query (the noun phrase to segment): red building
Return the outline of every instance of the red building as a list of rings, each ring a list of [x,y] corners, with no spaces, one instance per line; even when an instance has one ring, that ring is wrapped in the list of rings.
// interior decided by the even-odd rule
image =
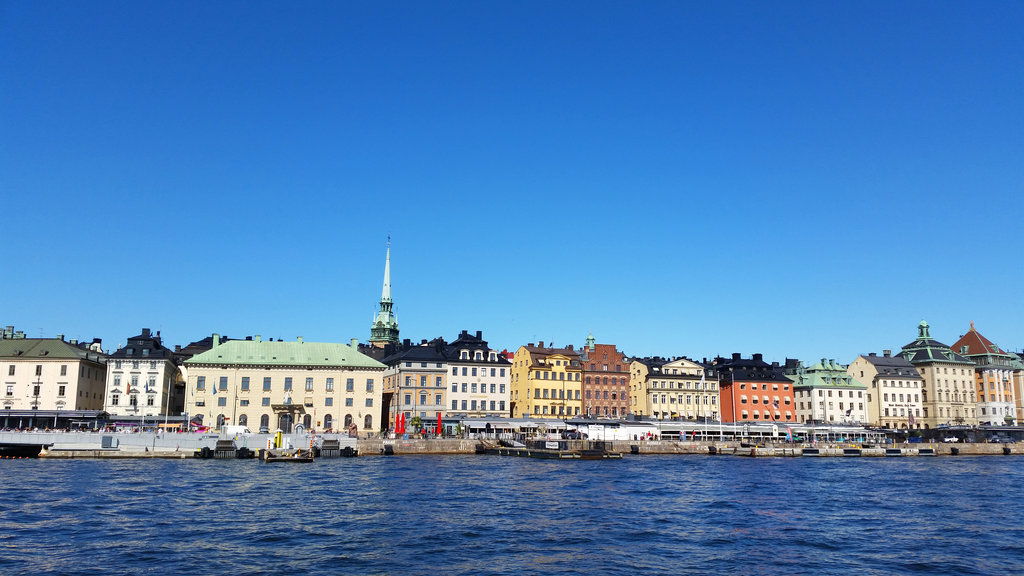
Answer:
[[[589,335],[582,350],[580,359],[583,370],[582,378],[583,414],[590,417],[605,418],[624,418],[629,412],[629,380],[630,360],[612,344],[596,344],[593,335]]]

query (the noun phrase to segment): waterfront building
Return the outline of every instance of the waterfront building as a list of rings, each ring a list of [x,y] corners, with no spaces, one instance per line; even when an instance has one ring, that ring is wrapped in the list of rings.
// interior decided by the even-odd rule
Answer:
[[[722,410],[722,418],[724,422],[747,422],[796,423],[796,418],[793,393],[793,383],[785,374],[783,369],[777,361],[769,364],[763,360],[762,354],[756,353],[749,359],[743,359],[740,353],[734,353],[730,359],[718,357],[711,363],[718,372],[721,381],[720,402]]]
[[[386,367],[383,377],[383,402],[389,430],[397,430],[396,424],[400,415],[404,417],[406,432],[414,432],[414,423],[418,417],[421,430],[436,433],[437,418],[445,413],[448,370],[445,349],[447,345],[443,339],[438,338],[428,342],[424,340],[418,345],[412,345],[407,338],[398,351],[382,360]]]
[[[867,423],[872,426],[893,429],[922,429],[922,405],[921,392],[924,386],[924,382],[920,374],[911,362],[901,356],[892,356],[891,350],[885,350],[882,357],[870,352],[867,356],[861,355],[847,367],[847,372],[857,380],[867,386]]]
[[[705,366],[684,357],[670,359],[658,357],[634,359],[630,366],[630,400],[634,414],[660,420],[691,420],[708,421],[717,420],[719,415],[718,405],[719,397],[718,382],[715,378],[707,379]]]
[[[974,362],[930,336],[930,326],[923,320],[918,326],[918,337],[912,342],[904,346],[899,355],[912,363],[922,378],[921,401],[922,416],[919,427],[932,429],[941,425],[977,425],[979,416],[976,403],[976,394],[974,380]]]
[[[586,340],[586,344],[580,351],[580,359],[582,371],[581,387],[583,399],[583,412],[587,417],[610,418],[623,418],[629,413],[629,394],[630,360],[612,344],[598,344],[591,333]]]
[[[867,422],[867,387],[849,374],[848,367],[831,359],[823,359],[807,368],[797,360],[787,359],[785,370],[786,374],[794,383],[793,387],[797,421],[801,423],[824,424],[861,424]]]
[[[371,336],[368,343],[373,347],[381,349],[399,345],[399,328],[393,310],[393,303],[391,293],[390,264],[390,241],[387,247],[382,293],[379,309],[371,325]]]
[[[445,348],[446,363],[448,374],[448,395],[446,404],[449,408],[445,415],[450,417],[473,418],[490,418],[506,416],[508,412],[510,374],[511,363],[504,353],[491,349],[486,341],[482,339],[482,332],[478,331],[473,335],[463,330],[456,340]]]
[[[381,381],[385,366],[357,351],[357,343],[354,338],[350,344],[305,342],[301,337],[292,342],[264,340],[260,336],[224,342],[214,333],[210,350],[194,356],[184,362],[187,378],[185,410],[193,424],[220,427],[226,424],[247,426],[254,431],[264,428],[290,433],[299,424],[306,430],[347,431],[357,430],[361,434],[374,433],[381,425]]]
[[[0,339],[0,375],[3,379],[0,403],[4,420],[2,426],[52,426],[61,411],[99,410],[103,408],[107,363],[107,357],[102,351],[101,340],[95,339],[90,343],[80,343],[76,340],[65,341],[62,335],[55,338],[27,338],[9,326],[10,336]]]
[[[581,383],[582,371],[579,353],[570,345],[563,348],[546,347],[542,340],[535,345],[531,343],[520,347],[515,353],[512,361],[510,410],[512,417],[541,418],[579,416],[582,411]]]
[[[125,345],[110,355],[107,363],[104,410],[114,417],[121,416],[159,416],[180,414],[184,404],[183,397],[175,397],[176,384],[180,376],[172,351],[163,346],[159,331],[154,335],[149,328],[143,328],[140,334],[128,339]]]
[[[1017,356],[1003,350],[979,333],[971,322],[969,331],[953,344],[951,348],[974,364],[973,374],[975,391],[977,395],[977,419],[980,424],[1003,425],[1016,425],[1020,420],[1017,412],[1018,402],[1015,389],[1015,372],[1019,380],[1019,374],[1024,368]]]
[[[1024,352],[1012,353],[1017,367],[1012,374],[1012,382],[1013,390],[1016,406],[1017,424],[1024,423]]]

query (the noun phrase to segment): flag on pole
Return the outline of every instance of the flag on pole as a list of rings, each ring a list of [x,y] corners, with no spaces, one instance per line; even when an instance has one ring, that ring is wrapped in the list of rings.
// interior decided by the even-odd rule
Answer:
[[[792,432],[791,428],[787,426],[786,431],[786,441],[788,442],[792,442],[793,440]]]

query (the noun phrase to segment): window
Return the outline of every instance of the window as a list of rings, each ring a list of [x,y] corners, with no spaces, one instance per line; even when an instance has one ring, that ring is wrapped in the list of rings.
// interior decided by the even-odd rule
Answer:
[[[250,378],[248,377],[242,377],[241,386],[241,390],[244,391],[248,391],[250,388]]]
[[[66,376],[67,372],[67,365],[61,365],[60,368],[60,376]]]
[[[119,394],[112,394],[111,399],[111,405],[116,406],[120,405],[119,404],[119,400],[120,396]],[[10,389],[12,387],[9,387],[9,391]]]
[[[457,405],[458,401],[454,399],[452,401],[452,411],[457,410]]]
[[[435,386],[439,387],[443,386],[442,377],[440,376],[436,376],[435,382]]]
[[[450,390],[454,393],[457,393],[458,391],[458,385],[457,383],[453,383],[452,386],[452,390]]]
[[[227,391],[227,382],[228,380],[226,376],[222,376],[219,380],[219,390],[222,391]],[[135,384],[135,382],[132,383]]]
[[[373,392],[374,388],[374,382],[373,378],[368,378],[366,381],[366,392]]]
[[[348,407],[352,407],[353,405],[353,399],[351,398],[345,398],[345,406]]]
[[[205,376],[198,376],[196,382],[196,389],[197,391],[201,391],[205,390]]]
[[[470,409],[473,411],[476,411],[477,409],[477,402],[476,400],[472,400]]]
[[[452,375],[457,376],[458,374],[458,367],[452,367]]]
[[[477,368],[475,367],[474,366],[471,370],[471,375],[473,376],[477,376]]]
[[[442,396],[441,394],[436,394],[435,397],[435,405],[441,406],[443,401]]]
[[[249,406],[250,403],[248,399],[243,399],[241,400],[240,401],[240,406],[245,407]]]
[[[329,392],[333,392],[334,390],[334,378],[332,377],[326,379],[326,391]]]
[[[9,367],[9,376],[14,376],[15,374],[15,365],[11,364]]]
[[[424,388],[427,384],[427,376],[425,375],[421,375],[420,378],[420,386]]]
[[[347,378],[346,381],[346,392],[354,392],[354,378]]]
[[[325,406],[329,406],[327,407],[333,406],[333,399],[332,397],[329,397],[325,398]]]
[[[264,377],[263,384],[263,391],[270,391],[271,389],[271,377]]]
[[[36,365],[35,370],[35,374],[36,376],[40,376],[42,371],[42,365]]]
[[[468,410],[467,405],[468,407],[468,401],[466,400],[462,400],[461,403],[461,409],[464,411]],[[535,405],[535,409],[537,408]]]
[[[309,392],[313,391],[313,378],[311,377],[307,377],[305,381],[305,391]]]
[[[223,396],[219,396],[221,397],[218,397],[218,403],[217,405],[222,407],[226,406],[226,402],[227,398]]]
[[[261,405],[264,406],[270,406],[270,398],[268,397],[263,397],[261,400]]]
[[[286,391],[291,391],[292,389],[292,379],[291,377],[287,377],[285,378],[284,389]]]
[[[120,386],[121,384],[121,376],[119,375],[115,375],[114,378],[113,384],[115,388]]]
[[[66,385],[61,385],[59,386],[58,387],[58,396],[62,397],[65,396],[66,389]]]

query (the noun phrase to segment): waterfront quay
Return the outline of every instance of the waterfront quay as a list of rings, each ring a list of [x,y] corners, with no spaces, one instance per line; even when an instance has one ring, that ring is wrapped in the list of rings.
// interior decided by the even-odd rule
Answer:
[[[897,443],[835,442],[797,443],[768,441],[714,440],[645,439],[606,441],[611,450],[629,456],[658,455],[689,455],[767,457],[852,457],[1014,455],[1024,454],[1024,444],[969,443]],[[270,434],[253,434],[230,437],[207,433],[135,434],[96,432],[0,432],[0,446],[38,446],[40,458],[191,458],[204,449],[215,450],[218,441],[230,440],[236,449],[247,448],[254,451],[269,447],[274,437]],[[481,438],[350,438],[343,434],[290,434],[283,437],[286,445],[297,448],[319,446],[325,441],[336,440],[341,447],[352,447],[362,456],[443,455],[476,455],[481,445]],[[569,448],[583,448],[585,440],[566,440]]]

